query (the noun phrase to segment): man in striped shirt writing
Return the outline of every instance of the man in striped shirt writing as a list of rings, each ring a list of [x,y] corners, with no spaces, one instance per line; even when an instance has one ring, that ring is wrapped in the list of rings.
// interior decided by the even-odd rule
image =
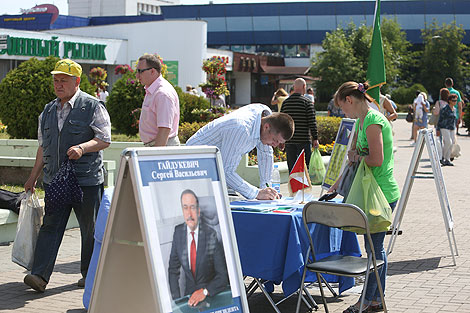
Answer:
[[[291,172],[298,157],[303,149],[305,152],[305,159],[308,167],[311,155],[311,146],[317,148],[319,144],[318,137],[315,110],[312,101],[305,97],[306,83],[304,79],[299,78],[294,81],[294,93],[284,101],[280,111],[292,117],[295,123],[295,131],[291,139],[286,142],[286,150],[289,172]]]
[[[274,189],[266,186],[271,180],[273,165],[273,147],[283,148],[285,142],[291,138],[294,132],[294,122],[289,115],[282,113],[274,113],[264,104],[249,104],[206,125],[197,132],[187,141],[185,145],[206,145],[217,146],[221,152],[226,179],[228,187],[233,189],[248,199],[275,199],[280,197]],[[257,150],[258,165],[260,176],[260,188],[255,187],[244,180],[235,172],[243,155],[250,152],[255,146]]]

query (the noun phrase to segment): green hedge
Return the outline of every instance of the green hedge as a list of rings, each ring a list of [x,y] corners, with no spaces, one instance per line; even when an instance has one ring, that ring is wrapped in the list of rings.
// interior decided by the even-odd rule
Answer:
[[[320,116],[316,118],[317,122],[317,126],[319,138],[319,142],[324,145],[332,143],[335,139],[341,122],[341,118],[337,117],[324,117]],[[193,135],[198,129],[208,123],[206,122],[197,122],[189,123],[185,122],[180,124],[179,131],[179,140],[183,143]]]
[[[415,84],[410,87],[406,88],[407,87],[400,87],[396,89],[392,92],[391,96],[393,100],[397,105],[400,104],[411,104],[416,97],[416,91],[419,90],[428,94],[427,90],[425,89],[423,85],[419,84]]]
[[[45,105],[56,98],[53,85],[53,80],[51,72],[59,58],[55,57],[48,57],[44,60],[40,60],[33,58],[21,63],[18,67],[8,72],[6,76],[0,83],[0,119],[7,127],[7,132],[11,138],[32,139],[37,138],[38,117],[43,110]],[[93,95],[95,90],[83,73],[81,77],[80,89]]]
[[[336,138],[337,133],[342,119],[339,117],[317,116],[316,118],[317,122],[317,126],[319,143],[324,145],[332,143]]]

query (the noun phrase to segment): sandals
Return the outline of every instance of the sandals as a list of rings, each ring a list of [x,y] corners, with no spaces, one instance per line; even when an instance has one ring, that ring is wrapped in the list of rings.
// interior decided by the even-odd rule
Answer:
[[[379,312],[384,311],[383,305],[382,303],[379,303],[375,304],[368,305],[370,306],[368,307],[366,312]]]
[[[360,313],[359,311],[359,307],[355,306],[356,305],[352,305],[347,308],[347,309],[342,312],[345,313]],[[367,306],[364,307],[362,311],[363,313],[368,312],[369,307]]]
[[[362,311],[362,313],[376,312],[380,312],[384,310],[383,307],[382,303],[376,303],[378,304],[372,304],[368,306],[365,305]],[[352,305],[342,312],[344,313],[360,313],[359,311],[359,307],[355,306],[356,305]]]

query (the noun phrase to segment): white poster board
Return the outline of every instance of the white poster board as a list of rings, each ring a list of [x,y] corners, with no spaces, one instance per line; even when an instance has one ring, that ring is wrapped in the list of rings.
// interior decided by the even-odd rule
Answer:
[[[393,223],[391,227],[392,235],[387,250],[387,254],[391,253],[397,237],[404,214],[407,203],[410,196],[413,183],[415,179],[433,179],[435,183],[440,204],[446,232],[454,264],[456,265],[455,255],[458,255],[458,252],[453,227],[454,223],[449,201],[447,195],[446,188],[440,164],[438,152],[432,129],[422,129],[419,133],[413,154],[400,198],[397,207]],[[419,164],[425,146],[426,146],[430,160],[432,172],[418,172]]]
[[[347,152],[350,148],[354,135],[356,119],[343,118],[339,127],[335,142],[328,166],[322,185],[322,189],[328,190],[338,179],[343,171],[346,164],[347,158]]]
[[[124,150],[105,232],[90,304],[90,312],[166,312],[249,312],[232,219],[228,200],[225,180],[220,153],[215,147],[164,147],[160,148],[137,148]],[[196,224],[196,243],[195,272],[191,272],[191,260],[192,248],[187,231]],[[203,291],[210,293],[195,306],[191,306],[190,301]],[[187,199],[196,201],[187,204]]]

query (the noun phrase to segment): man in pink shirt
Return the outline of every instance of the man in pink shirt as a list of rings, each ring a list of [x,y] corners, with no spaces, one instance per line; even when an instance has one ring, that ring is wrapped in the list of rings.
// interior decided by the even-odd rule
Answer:
[[[178,95],[172,85],[165,79],[161,76],[161,64],[159,60],[155,55],[149,54],[145,54],[138,59],[136,78],[145,86],[146,94],[142,105],[142,109],[139,122],[139,134],[142,141],[147,146],[153,147],[158,146],[172,146],[179,145],[178,130],[180,112]]]

